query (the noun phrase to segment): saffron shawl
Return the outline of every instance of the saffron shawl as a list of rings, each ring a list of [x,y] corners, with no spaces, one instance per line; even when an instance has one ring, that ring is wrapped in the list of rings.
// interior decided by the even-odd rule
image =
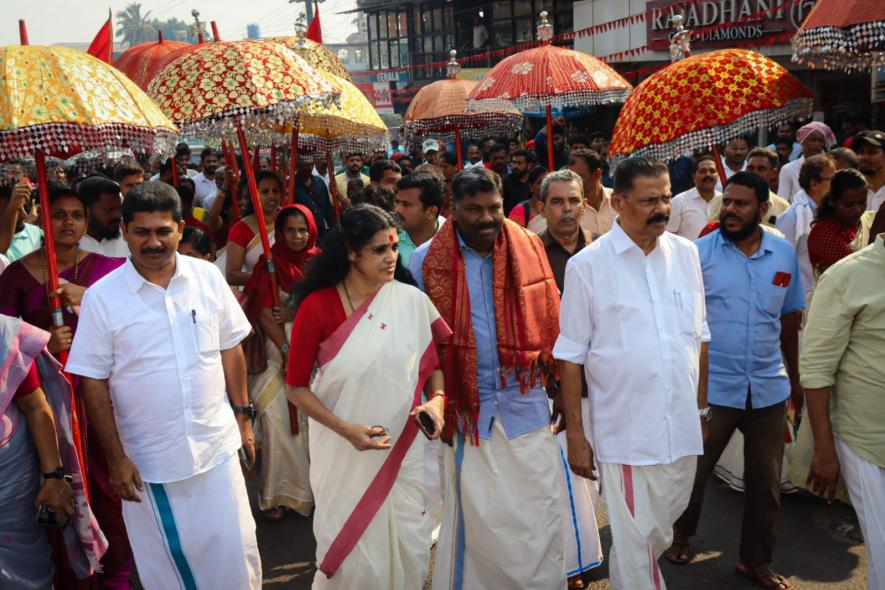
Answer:
[[[559,332],[559,293],[541,241],[537,236],[509,220],[505,220],[492,249],[493,295],[498,353],[501,366],[501,387],[507,386],[507,375],[514,375],[524,393],[556,372],[552,351]],[[454,219],[444,224],[433,238],[423,265],[423,275],[427,294],[454,333],[453,337],[443,345],[442,350],[447,397],[445,437],[453,434],[457,423],[474,443],[478,444],[477,424],[480,405],[477,371],[478,363],[477,347],[471,319],[465,262],[460,248]]]

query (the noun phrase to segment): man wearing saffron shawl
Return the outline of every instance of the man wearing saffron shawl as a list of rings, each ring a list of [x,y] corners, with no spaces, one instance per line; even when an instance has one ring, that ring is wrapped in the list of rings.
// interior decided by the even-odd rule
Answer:
[[[558,290],[540,238],[505,218],[500,178],[481,166],[460,172],[453,180],[453,210],[449,221],[411,256],[410,269],[419,286],[424,289],[455,334],[442,348],[448,400],[444,435],[454,442],[446,454],[445,471],[446,485],[445,504],[432,589],[564,588],[566,584],[562,527],[562,467],[556,442],[549,426],[549,406],[540,379],[552,373],[552,348],[558,333]]]

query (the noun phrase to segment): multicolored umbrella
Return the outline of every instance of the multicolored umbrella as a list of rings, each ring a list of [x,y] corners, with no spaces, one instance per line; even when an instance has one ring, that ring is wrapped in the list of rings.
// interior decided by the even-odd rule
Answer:
[[[469,105],[472,110],[483,111],[499,109],[511,103],[522,111],[546,110],[547,126],[547,138],[552,137],[552,112],[553,108],[584,107],[624,102],[632,89],[631,84],[611,67],[591,55],[551,45],[553,31],[545,10],[541,15],[537,38],[543,42],[541,46],[520,52],[501,61],[486,74],[469,96]],[[553,150],[552,141],[548,141],[548,165],[553,168]]]
[[[755,130],[760,127],[770,127],[786,121],[810,117],[812,111],[813,93],[782,66],[767,57],[753,51],[737,49],[725,49],[684,58],[655,73],[638,85],[624,105],[616,123],[609,151],[614,161],[632,155],[645,155],[664,160],[673,159],[697,149],[710,149],[729,139]]]
[[[461,68],[456,60],[457,52],[453,50],[449,52],[451,58],[447,68],[448,79],[435,82],[421,88],[412,100],[404,116],[405,121],[402,127],[403,137],[411,141],[419,141],[430,135],[445,141],[454,140],[460,168],[463,160],[461,153],[461,138],[477,139],[491,135],[500,136],[508,136],[514,134],[521,127],[523,118],[521,112],[511,105],[504,104],[497,110],[490,109],[482,112],[468,112],[468,96],[479,83],[475,81],[456,79]]]
[[[349,82],[353,82],[346,68],[332,50],[323,45],[309,39],[300,34],[295,36],[288,36],[272,37],[264,40],[283,45],[297,54],[316,70],[330,73]]]
[[[156,75],[165,64],[165,58],[171,53],[179,49],[191,47],[188,43],[177,41],[165,41],[162,31],[158,31],[158,42],[144,43],[130,47],[117,58],[115,67],[124,73],[143,90],[147,90],[148,84]]]
[[[274,43],[250,40],[233,42],[216,42],[200,45],[164,68],[150,84],[148,92],[169,117],[179,123],[185,135],[232,142],[234,136],[240,145],[244,167],[271,279],[274,283],[273,292],[276,305],[279,298],[265,219],[260,202],[252,164],[249,159],[249,134],[256,145],[286,122],[292,120],[298,107],[314,101],[328,101],[340,94],[320,74],[294,53]]]
[[[791,41],[793,48],[793,61],[815,68],[854,70],[868,70],[875,65],[885,65],[885,3],[880,0],[818,0]]]

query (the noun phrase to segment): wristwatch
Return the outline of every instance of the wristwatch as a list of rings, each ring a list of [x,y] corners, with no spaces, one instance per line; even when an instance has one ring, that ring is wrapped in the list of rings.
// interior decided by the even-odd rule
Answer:
[[[709,406],[706,407],[698,410],[699,416],[704,419],[708,422],[712,419],[712,408]]]
[[[283,354],[288,354],[290,350],[290,345],[287,343],[280,347],[280,352]]]
[[[245,415],[252,419],[256,417],[257,413],[253,405],[249,404],[248,406],[232,406],[235,415]]]
[[[43,479],[65,479],[65,475],[66,475],[65,471],[63,467],[59,467],[59,468],[51,472],[47,473],[42,473]]]

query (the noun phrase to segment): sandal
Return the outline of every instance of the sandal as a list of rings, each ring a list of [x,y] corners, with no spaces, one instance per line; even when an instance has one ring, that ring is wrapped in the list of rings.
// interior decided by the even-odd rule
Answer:
[[[736,573],[753,581],[759,585],[770,590],[794,590],[794,587],[788,579],[774,572],[771,568],[770,564],[764,564],[751,568],[741,561],[738,561],[735,567]]]
[[[671,562],[678,565],[685,565],[691,560],[690,553],[690,543],[687,541],[680,541],[674,540],[669,549],[665,553],[665,557]]]
[[[277,521],[281,520],[284,515],[284,508],[280,506],[276,506],[272,508],[261,512],[264,517],[271,521]]]

